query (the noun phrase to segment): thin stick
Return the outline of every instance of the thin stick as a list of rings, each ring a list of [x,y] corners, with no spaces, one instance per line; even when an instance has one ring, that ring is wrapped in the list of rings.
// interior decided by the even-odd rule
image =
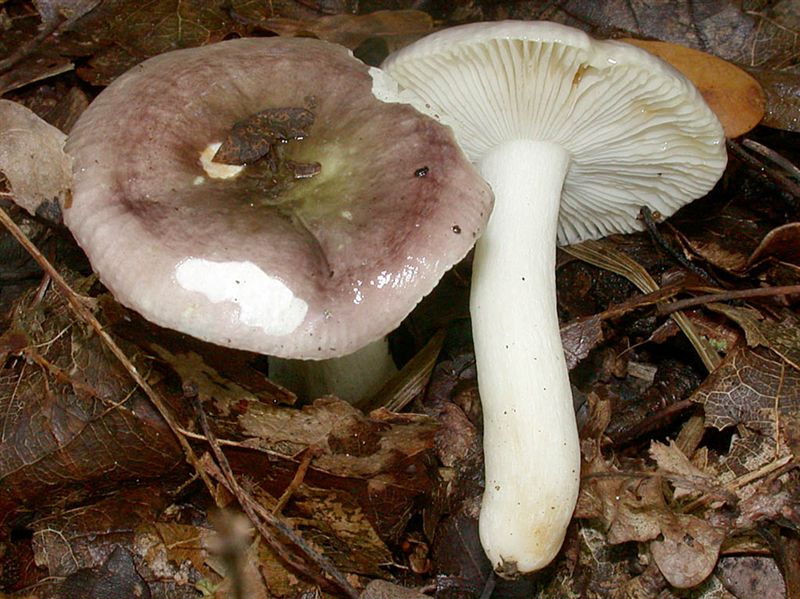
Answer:
[[[719,293],[710,294],[674,301],[668,304],[661,304],[657,306],[657,313],[660,315],[667,315],[679,310],[699,305],[703,305],[708,303],[740,299],[761,297],[784,296],[800,294],[800,285],[791,285],[789,286],[781,286],[727,291]]]
[[[800,198],[800,185],[794,181],[788,176],[778,171],[768,164],[752,155],[736,142],[732,140],[727,140],[727,147],[736,157],[740,159],[753,169],[761,172],[769,179],[770,179],[787,193],[793,196],[792,205],[796,207],[798,198]]]
[[[231,492],[237,499],[243,510],[265,540],[281,558],[314,579],[321,577],[296,563],[291,554],[279,543],[265,526],[265,522],[272,526],[295,545],[324,573],[351,599],[358,599],[359,594],[329,560],[310,547],[298,534],[280,519],[255,501],[238,483],[228,461],[210,428],[207,417],[200,403],[199,397],[191,397],[201,427],[219,467]]]
[[[214,497],[213,484],[198,459],[187,439],[180,433],[178,424],[160,396],[140,374],[124,352],[108,334],[92,312],[41,252],[25,235],[5,211],[0,207],[0,221],[17,241],[24,247],[49,277],[77,316],[91,327],[99,337],[101,341],[121,363],[136,383],[144,392],[167,424],[183,449],[188,463],[192,465]]]
[[[308,447],[305,452],[292,480],[282,494],[274,508],[271,512],[277,516],[282,510],[302,483],[309,467],[313,459],[318,453],[318,448],[314,447]]]

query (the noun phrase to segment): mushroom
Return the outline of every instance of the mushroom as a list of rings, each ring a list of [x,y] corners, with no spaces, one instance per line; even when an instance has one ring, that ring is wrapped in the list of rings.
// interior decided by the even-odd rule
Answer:
[[[561,547],[579,490],[580,455],[569,380],[559,334],[555,286],[555,244],[572,243],[641,228],[636,218],[642,204],[665,216],[711,189],[727,164],[722,126],[690,83],[674,69],[642,50],[626,44],[594,40],[581,31],[553,23],[509,21],[466,25],[432,34],[388,57],[381,68],[398,82],[401,97],[452,127],[459,142],[495,192],[495,207],[485,233],[476,246],[471,295],[472,324],[484,421],[485,484],[479,526],[482,545],[497,572],[507,576],[534,571],[550,563]]]
[[[378,70],[367,67],[343,47],[313,39],[260,38],[235,40],[162,54],[134,67],[103,91],[78,120],[66,144],[73,159],[73,195],[63,219],[88,256],[96,273],[117,299],[155,323],[219,345],[281,357],[318,360],[350,354],[390,332],[433,287],[444,272],[466,254],[482,231],[491,209],[492,192],[460,150],[450,130],[406,104],[386,102],[393,90]]]

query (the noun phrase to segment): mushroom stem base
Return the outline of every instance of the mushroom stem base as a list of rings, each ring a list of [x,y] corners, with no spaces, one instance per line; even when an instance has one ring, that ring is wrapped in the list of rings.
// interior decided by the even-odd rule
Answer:
[[[270,357],[269,361],[270,379],[307,399],[315,399],[323,395],[332,394],[350,403],[354,403],[370,397],[379,391],[386,382],[398,372],[390,353],[387,338],[383,337],[348,355],[318,361],[289,359]]]
[[[471,314],[484,422],[484,446],[486,483],[480,518],[480,538],[488,556],[501,576],[535,571],[547,565],[559,551],[577,499],[580,466],[579,449],[570,385],[561,343],[556,308],[555,271],[556,236],[562,184],[569,165],[569,153],[554,143],[516,140],[495,147],[477,166],[495,192],[495,207],[486,231],[476,246],[471,297]]]

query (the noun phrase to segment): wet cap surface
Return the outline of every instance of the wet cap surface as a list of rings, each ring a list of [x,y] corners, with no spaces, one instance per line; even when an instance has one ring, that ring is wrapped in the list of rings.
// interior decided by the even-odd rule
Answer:
[[[236,40],[157,56],[132,69],[103,91],[82,116],[68,139],[67,151],[74,159],[73,203],[65,212],[65,221],[89,257],[96,272],[118,300],[154,322],[218,344],[285,357],[325,358],[349,353],[393,329],[450,266],[462,258],[480,234],[491,210],[491,192],[458,148],[449,130],[405,104],[383,103],[373,95],[370,70],[341,47],[311,39],[260,38]],[[287,108],[310,111],[314,118],[274,142],[274,153],[244,166],[215,164],[214,155],[236,124],[264,113],[270,118]]]

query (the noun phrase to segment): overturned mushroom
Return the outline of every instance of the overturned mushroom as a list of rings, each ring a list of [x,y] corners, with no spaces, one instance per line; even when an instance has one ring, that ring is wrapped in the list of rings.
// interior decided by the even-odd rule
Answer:
[[[506,22],[470,24],[433,34],[390,56],[382,68],[400,84],[402,97],[453,127],[459,142],[495,191],[496,205],[485,235],[476,246],[472,285],[471,308],[480,393],[483,407],[486,484],[480,516],[480,539],[495,568],[504,576],[539,569],[551,561],[561,546],[577,498],[580,462],[570,385],[559,334],[554,279],[556,242],[569,243],[640,228],[636,217],[643,204],[666,216],[711,189],[727,164],[721,125],[689,82],[672,68],[644,51],[622,43],[595,41],[581,31],[548,22]]]
[[[80,118],[68,139],[67,150],[74,160],[73,200],[63,217],[102,280],[118,300],[154,322],[217,344],[288,358],[321,359],[349,354],[390,332],[451,266],[464,256],[482,231],[491,207],[491,192],[458,148],[450,130],[405,104],[386,103],[375,96],[391,94],[369,68],[341,47],[313,39],[268,38],[234,40],[157,56],[132,69],[103,91]]]

